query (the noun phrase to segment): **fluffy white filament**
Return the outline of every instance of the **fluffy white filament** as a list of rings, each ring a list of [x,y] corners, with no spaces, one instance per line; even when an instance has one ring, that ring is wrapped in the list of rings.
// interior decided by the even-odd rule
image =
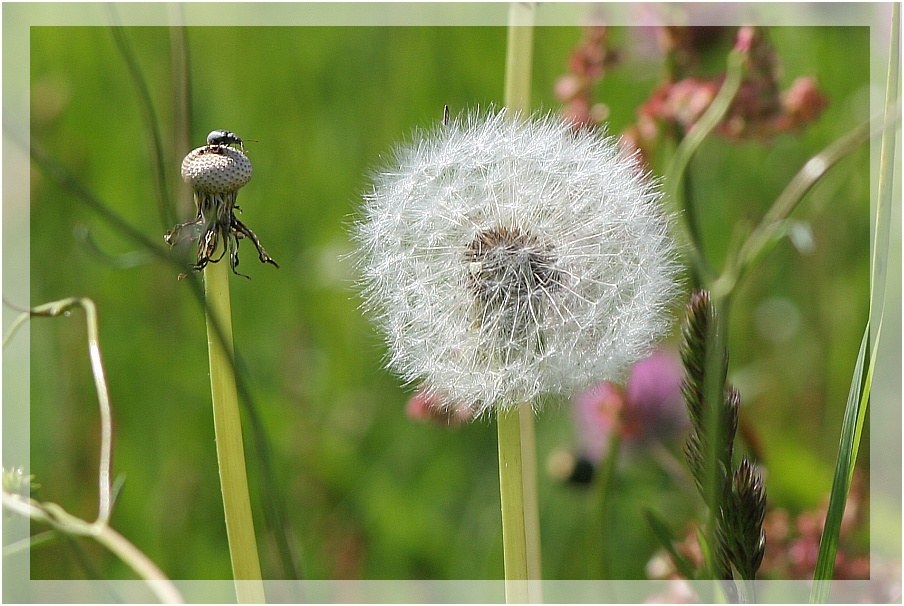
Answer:
[[[665,309],[675,293],[678,268],[659,189],[631,159],[621,154],[615,139],[589,130],[574,132],[570,123],[552,116],[523,120],[502,111],[441,125],[397,150],[391,163],[375,176],[372,190],[365,197],[364,216],[356,227],[366,304],[388,339],[388,366],[409,381],[418,381],[450,405],[482,413],[494,407],[534,402],[541,393],[570,393],[597,381],[616,378],[633,362],[645,355],[669,327]]]

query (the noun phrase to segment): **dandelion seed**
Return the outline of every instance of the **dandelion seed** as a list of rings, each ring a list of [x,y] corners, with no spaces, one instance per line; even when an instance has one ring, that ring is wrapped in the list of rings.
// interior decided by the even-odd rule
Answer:
[[[427,393],[437,394],[452,407],[480,412],[534,401],[542,394],[567,394],[601,380],[618,378],[627,366],[646,354],[669,327],[665,308],[676,292],[677,263],[658,187],[642,173],[634,159],[622,155],[615,140],[592,130],[575,131],[568,121],[550,116],[521,120],[502,111],[453,120],[396,149],[392,162],[376,175],[356,231],[366,308],[372,313],[388,341],[388,366],[410,382],[420,382]]]

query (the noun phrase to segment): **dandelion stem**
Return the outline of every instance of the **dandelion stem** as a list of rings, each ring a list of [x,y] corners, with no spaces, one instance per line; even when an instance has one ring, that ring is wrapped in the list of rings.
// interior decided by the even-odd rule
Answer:
[[[498,416],[500,483],[502,497],[503,539],[507,602],[542,601],[538,586],[521,584],[517,592],[510,582],[515,579],[529,579],[538,580],[542,578],[539,520],[536,480],[537,473],[534,417],[532,408],[526,404],[518,407],[517,418],[510,412],[500,412]],[[514,2],[510,5],[504,95],[505,106],[524,115],[529,111],[530,103],[533,33],[535,4]],[[505,477],[516,473],[518,477]]]
[[[502,517],[503,551],[505,579],[506,603],[527,603],[527,597],[528,561],[525,522],[521,424],[519,410],[500,408],[497,417],[500,489]]]
[[[505,107],[524,113],[528,111],[530,106],[531,76],[534,14],[535,7],[534,3],[521,3],[515,2],[510,5],[506,63],[506,73],[504,97]]]
[[[229,287],[229,268],[227,263],[209,263],[204,270],[205,292],[207,303],[207,324],[213,410],[218,461],[229,549],[238,603],[263,603],[264,597],[247,482],[237,391],[232,361],[234,356]],[[222,340],[217,333],[217,324],[222,330]]]
[[[537,495],[537,468],[536,453],[535,420],[533,409],[527,405],[521,405],[519,409],[519,415],[521,438],[523,501],[526,543],[527,550],[528,578],[532,580],[541,580],[542,574],[541,553],[539,523],[539,511]],[[528,590],[532,592],[532,601],[541,602],[540,595],[533,595],[534,589],[539,590],[539,586],[530,585]]]

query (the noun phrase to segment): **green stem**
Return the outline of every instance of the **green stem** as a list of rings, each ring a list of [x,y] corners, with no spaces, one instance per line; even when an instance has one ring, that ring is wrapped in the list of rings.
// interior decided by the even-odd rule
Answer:
[[[539,526],[539,511],[537,495],[537,474],[535,418],[533,410],[528,404],[519,407],[519,420],[521,436],[523,500],[528,569],[528,578],[532,580],[542,580],[541,541]],[[542,601],[539,591],[539,585],[529,585],[532,603]]]
[[[683,208],[689,235],[694,244],[695,254],[699,257],[699,261],[691,264],[692,290],[700,290],[703,286],[703,280],[705,276],[701,274],[701,269],[708,258],[704,248],[702,231],[695,201],[692,174],[689,165],[683,175]]]
[[[542,576],[541,547],[536,479],[537,470],[534,419],[533,412],[528,402],[518,406],[518,412],[499,412],[499,427],[500,484],[503,506],[503,540],[507,602],[542,602],[539,583],[512,583],[520,579],[540,580]],[[531,76],[535,4],[518,2],[510,4],[507,46],[504,103],[506,107],[525,116],[530,109]],[[507,476],[516,473],[517,478]]]
[[[690,252],[696,273],[704,283],[714,274],[703,252],[702,236],[697,222],[698,212],[691,206],[694,202],[681,196],[683,181],[686,176],[691,159],[707,137],[718,125],[727,112],[741,84],[745,57],[742,51],[734,50],[729,54],[725,79],[719,91],[705,112],[681,141],[670,163],[664,180],[668,198],[675,202],[680,201],[687,221],[684,225],[685,237],[691,244]]]
[[[706,527],[706,537],[709,547],[708,552],[709,556],[707,564],[711,574],[719,576],[719,568],[716,564],[715,551],[718,547],[716,532],[717,518],[721,501],[722,490],[727,480],[725,476],[731,470],[720,466],[725,458],[725,449],[728,443],[727,436],[723,435],[724,422],[725,390],[727,367],[726,353],[728,349],[728,322],[730,310],[730,299],[728,295],[721,297],[713,296],[713,316],[708,326],[706,341],[704,384],[704,417],[708,451],[705,455],[706,469],[704,490],[708,511],[708,517]],[[729,467],[732,462],[726,461]]]
[[[879,174],[875,212],[875,233],[871,261],[870,305],[868,318],[857,357],[845,411],[831,492],[819,548],[809,603],[826,603],[834,572],[842,521],[857,461],[863,426],[869,405],[872,382],[884,318],[884,306],[889,239],[891,198],[894,183],[896,131],[890,129],[883,132],[880,149]],[[900,5],[896,3],[892,8],[889,64],[887,75],[885,108],[886,125],[899,118],[900,20]]]
[[[240,603],[263,603],[264,596],[246,474],[241,425],[233,362],[234,355],[229,288],[229,268],[227,262],[208,264],[204,271],[205,293],[208,307],[207,324],[212,398],[217,452],[227,534],[237,598]],[[222,341],[217,334],[217,324],[222,330]]]
[[[597,500],[592,537],[591,553],[598,553],[598,568],[590,574],[599,574],[600,579],[610,579],[609,560],[609,546],[606,533],[608,510],[610,501],[609,497],[621,448],[621,435],[619,431],[615,431],[610,438],[608,451],[600,470],[601,471],[598,481]]]
[[[506,603],[524,603],[528,601],[527,582],[529,569],[528,565],[527,542],[525,523],[521,422],[518,409],[498,409],[497,420],[500,490],[502,517],[503,550]]]
[[[510,5],[506,63],[506,73],[504,97],[505,106],[524,114],[528,112],[530,108],[531,75],[533,40],[534,7],[532,3],[516,3]]]
[[[836,164],[868,141],[874,130],[868,120],[833,142],[817,155],[809,159],[787,185],[753,231],[733,254],[731,250],[723,272],[717,280],[713,281],[711,290],[714,296],[734,290],[736,286],[752,268],[777,242],[787,226],[787,219],[817,182]]]

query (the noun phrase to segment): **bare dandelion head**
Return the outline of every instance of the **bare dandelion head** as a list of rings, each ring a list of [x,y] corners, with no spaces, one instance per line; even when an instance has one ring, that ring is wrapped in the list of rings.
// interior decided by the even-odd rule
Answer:
[[[591,130],[574,131],[569,122],[551,116],[520,120],[501,112],[444,123],[412,143],[398,148],[391,164],[375,176],[372,190],[365,197],[364,216],[356,228],[366,305],[386,335],[389,349],[388,365],[408,381],[420,381],[428,392],[440,394],[450,407],[484,411],[534,401],[540,394],[570,393],[597,381],[616,378],[633,362],[645,355],[667,328],[666,307],[676,291],[677,264],[657,186],[642,173],[634,160],[621,154],[615,140]]]
[[[252,166],[250,160],[243,152],[224,145],[205,145],[190,152],[183,160],[181,170],[183,179],[196,191],[212,193],[223,193],[236,192],[250,181],[252,176]]]
[[[234,215],[238,190],[250,181],[253,173],[251,163],[243,150],[232,148],[231,144],[242,145],[242,140],[229,131],[214,131],[208,137],[208,144],[193,150],[184,158],[181,168],[183,180],[191,186],[198,211],[195,220],[178,225],[164,235],[166,242],[172,245],[191,240],[197,241],[198,248],[194,271],[201,271],[209,263],[217,263],[228,253],[231,267],[234,273],[245,276],[237,271],[239,240],[246,237],[250,239],[258,251],[261,262],[279,266],[266,252],[255,233]],[[218,133],[225,133],[217,138],[212,136]]]

